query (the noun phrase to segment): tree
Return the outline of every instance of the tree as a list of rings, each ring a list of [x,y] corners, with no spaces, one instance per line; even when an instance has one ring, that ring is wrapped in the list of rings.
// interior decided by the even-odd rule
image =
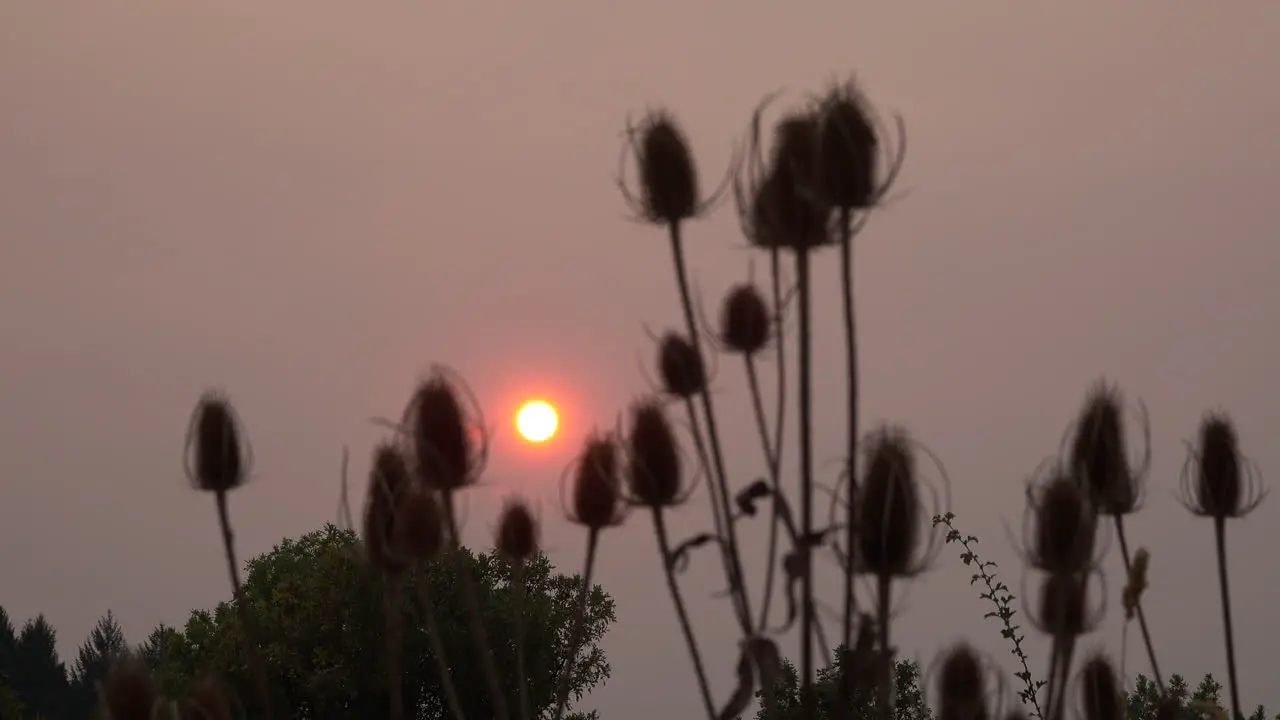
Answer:
[[[42,614],[25,624],[16,641],[11,687],[16,692],[18,700],[29,716],[57,720],[67,717],[70,709],[67,702],[68,683],[65,667],[58,657],[56,650],[56,633]]]
[[[387,693],[382,579],[364,562],[356,533],[330,525],[295,540],[288,540],[249,562],[244,591],[258,632],[279,715],[314,718],[383,716],[386,712]],[[458,585],[457,564],[451,556],[434,562],[424,576],[410,575],[404,579],[404,691],[409,718],[444,717],[440,680],[426,635],[415,583],[425,583],[433,599],[452,678],[468,717],[491,717],[490,698]],[[230,604],[222,603],[212,611],[194,611],[181,632],[164,633],[159,627],[150,638],[159,648],[157,679],[168,693],[174,694],[199,673],[210,671],[222,676],[241,703],[255,703],[242,634]],[[524,621],[529,692],[535,713],[553,704],[556,680],[566,659],[581,578],[555,574],[545,555],[525,563]],[[463,553],[475,576],[499,672],[507,674],[508,707],[518,707],[519,689],[515,677],[516,594],[511,565],[493,555]],[[576,699],[609,676],[609,665],[598,643],[614,618],[613,601],[597,586],[592,589],[586,619],[582,671],[571,687]]]
[[[901,660],[896,662],[894,670],[895,720],[933,720],[933,714],[925,701],[920,682],[921,670],[919,664],[912,660]],[[780,675],[774,689],[774,709],[767,707],[765,694],[759,689],[755,695],[760,707],[755,720],[792,720],[802,717],[799,676],[794,664],[785,658],[782,663]],[[814,686],[818,702],[818,720],[836,718],[837,684],[840,672],[840,659],[838,653],[832,664],[818,672]],[[874,692],[860,691],[853,698],[853,717],[869,719],[876,717],[876,700]]]
[[[1222,713],[1222,717],[1229,717],[1221,696],[1222,686],[1211,673],[1204,676],[1193,693],[1182,675],[1175,674],[1169,678],[1168,694],[1177,707],[1176,720],[1202,720],[1210,715],[1206,711],[1212,709]],[[1139,673],[1134,684],[1134,690],[1127,695],[1128,717],[1132,720],[1156,720],[1160,695],[1157,683]],[[1264,706],[1259,704],[1247,720],[1267,720],[1267,714]],[[1276,715],[1274,720],[1280,720],[1280,715]]]
[[[129,653],[129,647],[124,634],[112,612],[108,610],[91,631],[88,637],[80,648],[72,670],[69,701],[72,705],[74,717],[88,717],[97,703],[97,684],[106,677],[108,669],[115,660]]]

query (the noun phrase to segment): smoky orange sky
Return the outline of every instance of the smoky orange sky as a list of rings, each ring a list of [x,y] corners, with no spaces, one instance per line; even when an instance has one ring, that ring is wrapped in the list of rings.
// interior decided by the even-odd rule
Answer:
[[[336,519],[340,451],[350,445],[358,477],[380,432],[367,418],[398,413],[418,373],[439,360],[466,375],[496,431],[489,483],[467,502],[467,540],[486,547],[499,501],[511,489],[532,497],[554,519],[559,472],[592,424],[612,425],[625,402],[648,388],[639,364],[652,354],[646,331],[680,324],[667,247],[661,232],[628,221],[614,181],[624,119],[653,105],[672,107],[690,134],[708,186],[722,171],[755,103],[775,88],[797,95],[854,71],[879,106],[906,116],[911,144],[900,197],[873,220],[856,249],[865,419],[903,422],[947,462],[955,512],[1017,590],[1022,578],[1006,529],[1020,526],[1023,478],[1055,448],[1091,380],[1106,374],[1150,406],[1155,456],[1149,500],[1130,531],[1153,555],[1147,610],[1166,673],[1225,675],[1208,522],[1188,516],[1172,497],[1189,439],[1204,409],[1229,408],[1263,472],[1280,473],[1280,422],[1276,199],[1280,191],[1279,5],[1272,2],[675,2],[92,2],[7,1],[0,5],[0,583],[0,602],[17,622],[45,612],[68,656],[109,607],[132,639],[228,597],[211,502],[188,489],[179,462],[188,413],[206,386],[225,387],[241,411],[256,452],[255,482],[232,498],[243,557]],[[583,703],[613,720],[695,714],[698,703],[647,523],[608,533],[597,578],[617,600],[618,623],[605,640],[614,676]],[[1275,678],[1276,502],[1230,528],[1244,704],[1280,705]],[[898,647],[922,661],[964,635],[1003,661],[1009,656],[951,547],[899,602]],[[835,267],[825,260],[818,308],[818,453],[830,471],[841,448],[844,415]],[[692,267],[708,306],[748,269],[730,207],[688,228]],[[734,633],[709,556],[685,579],[719,699],[731,688]],[[724,360],[715,379],[732,473],[743,482],[762,472],[739,366]],[[515,442],[510,414],[527,394],[557,399],[563,412],[560,439],[537,449]],[[559,567],[577,570],[584,534],[553,520],[544,539]],[[1115,555],[1107,560],[1110,613],[1089,642],[1118,650],[1121,630]],[[708,518],[704,496],[679,514],[682,531],[702,530]],[[1131,632],[1128,670],[1148,670]],[[762,543],[747,548],[751,576],[760,578]],[[1028,649],[1041,670],[1047,647],[1034,636]]]

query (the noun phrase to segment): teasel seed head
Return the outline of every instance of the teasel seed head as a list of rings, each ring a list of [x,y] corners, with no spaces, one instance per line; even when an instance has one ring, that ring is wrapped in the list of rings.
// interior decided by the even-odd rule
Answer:
[[[594,434],[587,439],[576,466],[573,481],[569,518],[593,531],[597,531],[619,524],[623,517],[623,510],[617,446],[613,436]]]
[[[510,560],[522,562],[533,558],[538,549],[538,524],[534,515],[526,502],[516,499],[510,499],[504,504],[499,520],[495,545],[498,552]]]
[[[722,308],[720,341],[730,351],[749,356],[761,351],[769,342],[772,323],[770,311],[763,297],[752,284],[745,283],[732,288],[726,297]]]
[[[681,456],[674,431],[661,404],[654,400],[643,400],[632,405],[626,440],[628,502],[656,509],[674,507],[683,500]]]
[[[772,171],[763,184],[766,194],[761,201],[766,204],[763,213],[772,224],[765,236],[772,239],[775,245],[795,250],[807,250],[828,244],[832,238],[828,228],[829,208],[822,203],[815,184],[817,159],[817,121],[810,113],[796,113],[780,121],[775,132],[775,144]]]
[[[152,711],[160,696],[149,668],[139,659],[126,655],[113,661],[101,686],[101,701],[107,717],[111,720],[150,720]]]
[[[818,104],[820,160],[817,167],[823,197],[832,207],[858,210],[872,207],[881,192],[877,179],[880,144],[874,117],[864,95],[850,82],[834,86]]]
[[[224,494],[246,482],[251,458],[249,448],[243,434],[240,421],[228,398],[220,392],[210,391],[201,396],[190,421],[186,447],[186,468],[189,479],[197,489]]]
[[[864,571],[879,576],[900,576],[910,574],[919,542],[921,505],[913,449],[905,431],[893,428],[885,428],[874,435],[868,450],[868,460],[865,479],[857,500],[859,513],[858,534],[858,556]]]
[[[442,492],[454,492],[476,481],[483,450],[476,447],[472,434],[475,425],[471,420],[456,382],[438,367],[416,390],[405,413],[405,423],[411,438],[415,472],[421,482],[429,488]]]
[[[628,127],[631,147],[639,172],[640,189],[637,197],[627,196],[636,213],[648,221],[672,224],[695,217],[701,210],[696,164],[684,133],[670,114],[662,109],[647,113],[637,127]]]
[[[393,443],[383,443],[375,449],[366,498],[363,519],[363,536],[367,557],[371,564],[384,573],[393,574],[403,571],[407,565],[407,558],[400,552],[396,542],[397,535],[396,524],[397,506],[412,484],[408,468],[401,451]]]
[[[977,653],[967,644],[961,643],[947,652],[942,662],[939,688],[940,720],[986,720],[988,716],[986,693],[983,668]]]
[[[1125,720],[1127,711],[1120,683],[1114,668],[1109,660],[1103,654],[1095,654],[1087,660],[1080,672],[1081,697],[1085,720]]]
[[[1123,398],[1118,389],[1100,382],[1091,392],[1076,423],[1075,434],[1070,453],[1071,467],[1086,487],[1099,512],[1110,515],[1126,515],[1136,510],[1141,498],[1141,473],[1130,468],[1125,438]]]
[[[1092,623],[1088,613],[1086,592],[1088,575],[1071,573],[1049,573],[1043,577],[1040,599],[1039,618],[1035,618],[1035,622],[1042,632],[1054,637],[1077,637],[1088,631]]]
[[[392,527],[394,547],[392,555],[399,558],[411,558],[421,562],[429,561],[438,555],[444,543],[446,520],[443,509],[435,492],[415,483],[411,483],[402,489],[396,499]]]
[[[659,370],[664,389],[673,396],[681,398],[693,397],[705,389],[707,380],[706,371],[699,352],[689,340],[675,332],[668,332],[662,337],[659,347]]]
[[[1092,565],[1097,524],[1091,503],[1078,482],[1065,472],[1057,472],[1043,487],[1038,498],[1029,494],[1034,526],[1034,539],[1028,560],[1031,567],[1051,573],[1068,573],[1084,571]]]
[[[1256,467],[1241,454],[1237,434],[1230,418],[1224,414],[1210,413],[1204,418],[1199,431],[1198,446],[1192,452],[1183,471],[1182,488],[1183,502],[1193,513],[1221,520],[1243,517],[1257,507],[1265,496]],[[1193,459],[1195,463],[1194,470],[1190,469]]]
[[[229,700],[222,684],[214,677],[210,675],[204,675],[194,681],[188,692],[186,704],[188,716],[194,720],[231,720],[231,709]]]

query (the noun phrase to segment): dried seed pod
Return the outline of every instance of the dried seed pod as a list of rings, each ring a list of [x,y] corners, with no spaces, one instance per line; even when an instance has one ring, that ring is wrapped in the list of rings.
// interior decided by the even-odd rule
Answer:
[[[859,502],[858,555],[865,571],[880,576],[898,576],[910,574],[919,539],[919,526],[921,507],[912,446],[904,431],[887,428],[877,434],[869,445],[869,460]]]
[[[796,250],[809,249],[830,243],[831,237],[828,228],[829,209],[821,203],[815,185],[817,141],[817,123],[811,114],[796,114],[781,120],[775,133],[775,149],[771,175],[761,186],[767,190],[763,215],[772,223],[766,234],[776,245]]]
[[[1043,632],[1052,636],[1076,637],[1087,631],[1090,625],[1086,610],[1086,594],[1087,584],[1085,575],[1056,573],[1045,575],[1042,585],[1040,601],[1040,617],[1035,620]]]
[[[646,400],[634,404],[631,409],[631,421],[627,436],[627,477],[629,500],[633,503],[653,508],[673,507],[681,500],[682,480],[680,455],[674,432],[662,406],[654,400]]]
[[[986,720],[988,716],[984,674],[980,659],[975,651],[967,644],[961,643],[948,651],[942,661],[939,683],[939,701],[940,711],[939,720]]]
[[[1256,468],[1240,452],[1238,438],[1230,418],[1223,414],[1208,414],[1201,423],[1198,447],[1192,452],[1183,472],[1183,502],[1193,513],[1221,520],[1245,516],[1258,506],[1266,494],[1260,483]],[[1192,459],[1196,460],[1193,479],[1191,473]]]
[[[1117,675],[1110,661],[1104,655],[1098,654],[1088,659],[1081,670],[1080,681],[1083,709],[1086,720],[1124,720],[1126,716],[1125,702]]]
[[[690,341],[675,332],[669,332],[661,338],[659,349],[659,367],[660,375],[665,391],[677,397],[689,398],[703,391],[706,385],[706,375],[700,354]]]
[[[655,111],[648,114],[641,122],[638,128],[632,128],[633,150],[639,171],[640,187],[639,209],[645,218],[653,222],[676,223],[693,217],[699,212],[699,195],[696,165],[684,134],[670,114],[664,111]]]
[[[195,681],[189,689],[186,704],[188,713],[184,716],[193,720],[232,720],[231,707],[225,690],[220,682],[214,677],[210,675],[204,675]]]
[[[392,443],[383,443],[375,449],[373,463],[370,473],[363,520],[363,538],[368,559],[375,567],[386,573],[398,573],[406,568],[407,560],[395,545],[396,531],[395,524],[397,503],[412,484],[406,462],[400,450]]]
[[[472,439],[471,424],[458,389],[453,381],[438,369],[417,388],[406,412],[406,424],[410,429],[416,472],[421,482],[428,487],[443,492],[456,491],[474,482],[477,473],[479,452]]]
[[[1034,568],[1053,573],[1066,573],[1083,571],[1092,565],[1096,524],[1091,504],[1079,484],[1065,473],[1059,473],[1052,478],[1043,489],[1038,500],[1032,501],[1033,519],[1035,526],[1034,544],[1030,552],[1029,563]]]
[[[832,88],[818,104],[818,142],[820,149],[817,171],[822,196],[832,207],[860,210],[872,207],[882,193],[877,175],[880,152],[880,142],[873,114],[863,94],[850,82]]]
[[[243,484],[247,478],[250,456],[249,449],[242,435],[240,422],[228,398],[219,392],[210,391],[202,395],[192,415],[188,432],[186,466],[188,476],[194,486],[208,492],[225,493]]]
[[[584,450],[578,461],[572,491],[570,519],[595,531],[618,524],[622,518],[621,489],[618,471],[617,447],[613,439],[607,436],[593,435],[587,439]]]
[[[412,558],[421,562],[429,561],[439,553],[445,538],[445,520],[441,506],[434,492],[416,484],[410,483],[401,489],[395,503],[392,525],[394,548],[391,554],[393,558]]]
[[[1118,390],[1105,384],[1099,384],[1091,392],[1078,420],[1070,457],[1072,468],[1086,485],[1092,500],[1100,512],[1111,515],[1124,515],[1134,511],[1140,499],[1139,477],[1129,466],[1124,433],[1123,412],[1123,400]]]
[[[536,554],[538,547],[538,530],[536,520],[528,505],[520,499],[506,501],[500,516],[495,546],[498,552],[509,559],[517,561],[525,561],[530,559]]]
[[[125,657],[116,660],[111,664],[101,688],[101,702],[108,718],[112,720],[150,720],[153,707],[160,697],[149,668],[141,660],[131,657]]]
[[[731,351],[747,355],[751,355],[763,349],[769,341],[772,322],[766,302],[752,284],[743,284],[732,288],[725,299],[721,315],[721,343]]]

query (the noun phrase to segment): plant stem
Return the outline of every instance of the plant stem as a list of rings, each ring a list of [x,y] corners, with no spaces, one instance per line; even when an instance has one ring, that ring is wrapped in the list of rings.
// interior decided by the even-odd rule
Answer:
[[[1217,554],[1218,574],[1220,588],[1228,669],[1229,684],[1232,702],[1233,720],[1240,720],[1244,717],[1241,712],[1238,687],[1228,575],[1224,517],[1214,517],[1215,542]]]
[[[878,594],[878,616],[877,629],[879,633],[879,645],[881,649],[880,664],[880,680],[877,686],[877,703],[881,720],[892,720],[891,688],[893,672],[893,662],[890,641],[891,577],[885,574],[878,576],[877,586]]]
[[[532,714],[528,689],[526,662],[525,600],[527,591],[525,579],[525,563],[523,559],[514,559],[513,580],[515,587],[514,609],[516,616],[515,623],[517,663],[521,716],[522,720],[532,720]]]
[[[996,608],[984,617],[998,619],[1003,625],[1001,633],[1012,645],[1012,654],[1019,660],[1022,670],[1014,675],[1023,681],[1025,689],[1018,694],[1024,704],[1028,704],[1032,707],[1031,717],[1043,720],[1044,716],[1039,704],[1037,694],[1044,683],[1035,681],[1029,668],[1029,659],[1021,644],[1025,636],[1019,632],[1020,627],[1012,623],[1017,611],[1009,605],[1016,598],[1010,593],[1006,584],[996,579],[996,563],[992,561],[983,561],[972,546],[978,542],[976,537],[962,535],[953,524],[954,514],[948,513],[933,517],[934,525],[942,524],[947,527],[946,543],[957,542],[964,548],[960,558],[965,564],[977,568],[971,579],[971,585],[981,579],[988,591],[979,597],[989,600]]]
[[[729,513],[731,503],[724,463],[719,441],[716,418],[709,388],[704,388],[699,395],[707,425],[708,442],[714,467],[708,469],[715,481],[714,488],[718,491],[725,514],[725,534],[724,539],[727,544],[731,595],[737,599],[736,609],[743,632],[749,635],[751,626],[751,615],[749,601],[746,592],[734,524]],[[684,258],[681,229],[680,223],[672,223],[669,228],[674,266],[690,341],[702,365],[706,367],[701,338],[695,318]]]
[[[1136,612],[1153,673],[1162,698],[1166,692],[1142,604],[1140,596],[1135,599]],[[1131,557],[1124,529],[1123,516],[1115,515],[1114,520],[1123,561],[1127,576],[1131,571]]]
[[[663,569],[681,629],[692,660],[699,689],[709,720],[714,720],[717,716],[709,688],[701,655],[672,565],[670,541],[661,507],[654,507],[653,512],[653,519],[663,565]]]
[[[239,568],[234,547],[234,538],[231,526],[226,491],[216,491],[215,498],[218,516],[238,618],[248,651],[264,718],[270,720],[274,715],[264,663],[257,641],[257,634],[252,624],[248,606],[240,579]]]
[[[813,583],[811,561],[812,556],[810,540],[813,528],[812,488],[813,484],[811,406],[812,383],[811,310],[810,258],[808,248],[800,247],[795,252],[800,307],[798,339],[799,349],[799,407],[801,535],[797,551],[803,556],[801,651],[801,700],[803,716],[808,720],[816,718],[816,699],[813,686],[814,676],[812,648],[813,604]]]
[[[398,575],[384,575],[384,616],[386,627],[388,690],[390,708],[389,712],[391,720],[402,720],[404,713],[403,675],[402,665],[403,639],[401,631],[401,615],[402,611],[401,588],[402,578]]]
[[[454,492],[446,491],[443,495],[452,551],[460,581],[464,601],[475,638],[483,672],[493,699],[496,717],[500,720],[509,720],[509,715],[506,700],[497,670],[486,626],[479,602],[468,553],[462,546],[456,518]]]
[[[466,720],[451,674],[447,657],[435,611],[434,603],[430,594],[428,566],[424,561],[418,566],[419,576],[415,585],[420,603],[423,607],[424,617],[430,648],[435,661],[446,703],[455,720]]]
[[[784,335],[781,277],[781,251],[775,247],[770,252],[771,291],[775,318],[776,387],[775,394],[776,403],[774,437],[772,444],[773,476],[774,493],[771,499],[771,514],[767,552],[767,567],[764,594],[757,632],[763,632],[767,624],[776,572],[779,534],[780,471],[785,424],[786,372],[786,347]]]
[[[582,636],[589,599],[592,587],[591,583],[598,544],[599,530],[594,528],[588,530],[587,544],[582,583],[579,595],[578,607],[574,617],[570,636],[569,653],[558,682],[556,711],[554,716],[555,720],[562,720],[566,709],[572,676],[576,666],[579,647],[582,641]]]
[[[844,609],[842,644],[846,647],[851,647],[853,635],[853,621],[856,614],[856,602],[854,586],[856,531],[857,445],[859,434],[859,384],[856,321],[854,309],[854,287],[852,239],[853,235],[851,210],[842,207],[839,218],[840,230],[841,278],[848,386],[847,471],[849,486],[846,513],[846,550],[844,582]]]
[[[754,356],[749,354],[744,356],[744,363],[755,418],[765,456],[769,479],[774,494],[773,502],[776,506],[776,498],[779,491],[779,470],[776,454],[773,450]],[[763,632],[768,618],[777,563],[772,562],[776,552],[779,522],[775,513],[771,517],[767,556],[769,560],[766,566],[766,573],[757,632]]]

